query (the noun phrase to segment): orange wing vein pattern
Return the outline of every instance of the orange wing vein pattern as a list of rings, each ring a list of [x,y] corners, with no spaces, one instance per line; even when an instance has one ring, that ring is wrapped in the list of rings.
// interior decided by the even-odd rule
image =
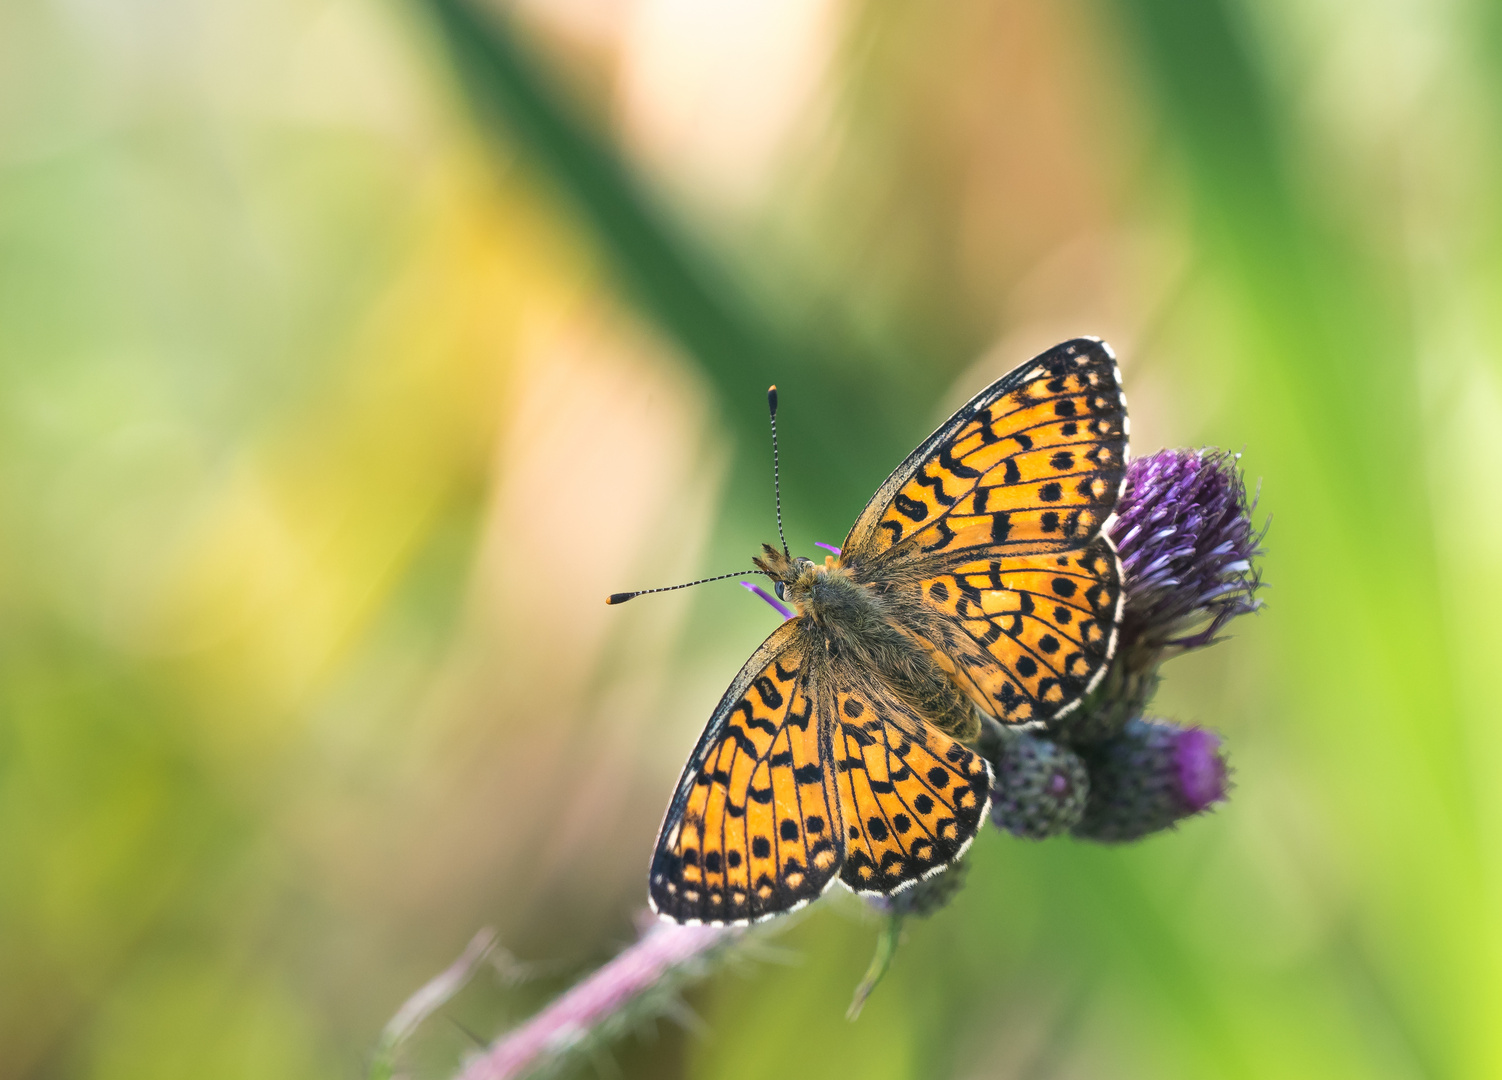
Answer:
[[[721,702],[686,767],[660,833],[649,876],[649,894],[655,910],[682,923],[740,923],[795,909],[820,894],[834,878],[844,854],[826,733],[817,722],[813,690],[799,633],[801,620],[790,620],[774,633],[746,665]]]
[[[892,893],[940,869],[957,859],[973,840],[989,806],[990,768],[983,758],[919,717],[868,678],[836,689],[832,709],[834,771],[844,825],[846,852],[841,880],[857,893]]]
[[[978,706],[1005,723],[1023,723],[1053,719],[1069,711],[1100,680],[1114,649],[1121,602],[1119,562],[1109,540],[1101,535],[1081,549],[1057,554],[1003,555],[967,563],[920,581],[915,589],[926,616],[914,634]]]
[[[1125,475],[1128,423],[1116,362],[1106,345],[1091,338],[1063,343],[1012,372],[974,398],[912,454],[879,489],[846,538],[841,561],[876,578],[881,562],[935,557],[951,559],[980,548],[995,554],[1067,550],[1084,544],[1096,535],[1114,508]]]

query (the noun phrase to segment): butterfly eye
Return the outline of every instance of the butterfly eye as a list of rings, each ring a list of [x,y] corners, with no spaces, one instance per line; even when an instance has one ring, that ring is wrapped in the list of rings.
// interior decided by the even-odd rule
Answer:
[[[786,600],[784,582],[778,580],[775,585],[775,591],[776,595],[779,600]]]

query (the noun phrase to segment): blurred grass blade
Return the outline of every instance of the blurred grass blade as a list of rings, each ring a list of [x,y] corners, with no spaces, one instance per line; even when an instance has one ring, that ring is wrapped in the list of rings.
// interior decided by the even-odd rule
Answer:
[[[519,139],[571,199],[636,300],[697,359],[722,375],[731,369],[760,383],[771,379],[769,358],[779,353],[768,332],[711,268],[709,258],[676,229],[653,203],[609,144],[591,131],[551,86],[505,16],[492,10],[482,13],[466,0],[424,0],[440,24],[476,113],[502,137]]]
[[[903,453],[919,430],[901,426],[923,411],[913,407],[943,391],[942,374],[924,364],[889,373],[885,380],[857,377],[870,368],[870,358],[848,340],[837,311],[822,309],[816,325],[780,326],[743,293],[721,261],[678,226],[654,200],[607,138],[595,131],[551,81],[508,16],[463,0],[422,0],[438,22],[473,111],[494,138],[514,146],[535,163],[567,198],[614,271],[627,295],[700,366],[724,401],[741,402],[797,371],[796,398],[818,412],[818,423],[799,427],[799,439],[820,470],[794,469],[783,479],[795,502],[809,511],[802,524],[827,531],[845,527],[850,510],[828,501],[828,490],[860,489],[875,479],[850,447],[869,446],[882,462]],[[727,408],[721,419],[739,439],[764,439],[764,415],[760,409]],[[766,483],[762,460],[741,463],[735,481],[742,498]]]
[[[477,933],[454,962],[411,995],[383,1028],[373,1058],[370,1074],[373,1080],[384,1080],[394,1074],[394,1054],[421,1023],[450,1000],[465,986],[476,968],[494,951],[497,940],[496,930],[486,927]]]

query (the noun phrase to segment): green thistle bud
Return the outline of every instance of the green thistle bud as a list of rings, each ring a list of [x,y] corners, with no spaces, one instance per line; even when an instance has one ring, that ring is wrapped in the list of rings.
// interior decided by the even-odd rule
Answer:
[[[1068,831],[1082,819],[1090,789],[1090,781],[1084,762],[1071,748],[1048,739],[1021,732],[1007,731],[1002,733],[993,754],[996,780],[992,793],[991,817],[994,824],[1020,837],[1039,840]]]

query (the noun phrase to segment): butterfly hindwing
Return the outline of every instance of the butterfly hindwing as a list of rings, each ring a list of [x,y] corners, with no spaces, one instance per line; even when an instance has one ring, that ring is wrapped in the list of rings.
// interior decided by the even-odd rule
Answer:
[[[802,619],[786,621],[746,664],[721,701],[686,766],[658,837],[649,875],[649,893],[654,910],[679,922],[740,923],[791,910],[818,896],[834,878],[844,854],[826,730],[817,720]]]
[[[878,490],[847,536],[841,560],[874,578],[881,563],[934,557],[956,559],[973,550],[1023,552],[1064,550],[1090,541],[1112,513],[1125,476],[1128,424],[1117,364],[1107,345],[1095,339],[1078,339],[1059,345],[1009,373],[976,396],[912,453]]]
[[[993,556],[961,565],[919,581],[913,590],[920,608],[912,622],[922,629],[915,630],[934,657],[977,705],[1001,721],[1012,723],[1046,721],[1064,715],[1099,682],[1114,651],[1122,597],[1119,561],[1109,540],[1101,535],[1082,548],[1067,552]]]
[[[834,772],[844,828],[845,857],[841,880],[859,893],[891,894],[945,867],[962,855],[978,831],[989,806],[990,767],[981,756],[937,729],[869,673],[850,670],[836,674],[831,719]]]

